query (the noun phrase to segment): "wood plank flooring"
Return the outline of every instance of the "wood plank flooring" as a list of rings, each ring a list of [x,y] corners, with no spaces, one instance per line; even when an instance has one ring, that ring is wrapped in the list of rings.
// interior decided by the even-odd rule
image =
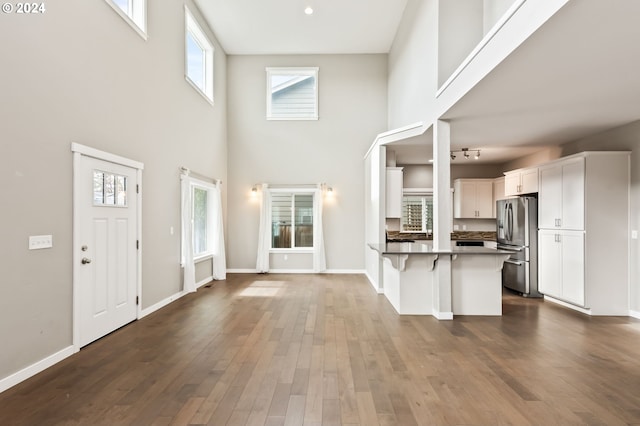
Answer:
[[[587,316],[547,302],[505,295],[503,317],[457,317],[452,321],[439,321],[427,316],[398,316],[383,295],[377,295],[362,275],[276,275],[230,274],[226,281],[217,282],[107,336],[46,371],[0,394],[0,425],[476,425],[640,425],[640,321],[628,318]]]

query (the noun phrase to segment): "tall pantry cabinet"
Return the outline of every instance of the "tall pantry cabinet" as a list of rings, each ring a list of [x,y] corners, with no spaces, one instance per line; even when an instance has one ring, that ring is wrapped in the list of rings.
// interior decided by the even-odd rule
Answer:
[[[538,244],[539,290],[546,296],[562,301],[592,315],[629,315],[628,283],[629,188],[629,152],[583,152],[539,166],[538,220],[539,232]]]

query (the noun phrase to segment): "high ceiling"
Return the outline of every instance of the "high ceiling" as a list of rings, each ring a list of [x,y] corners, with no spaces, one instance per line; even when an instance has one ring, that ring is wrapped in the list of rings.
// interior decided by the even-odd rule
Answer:
[[[194,0],[214,31],[218,39],[227,53],[233,55],[260,54],[343,54],[366,53],[387,53],[391,46],[403,13],[407,0],[271,0],[267,1],[245,0]],[[315,12],[311,15],[306,15],[304,10],[309,6]]]
[[[640,0],[581,0],[569,2],[555,15],[441,117],[451,122],[452,148],[482,149],[481,162],[501,163],[552,146],[568,142],[640,119],[640,8]],[[338,53],[387,53],[391,46],[407,0],[272,0],[268,1],[242,0],[195,0],[228,54],[315,54]],[[407,164],[423,163],[431,157],[431,134],[427,133],[400,143],[396,148],[399,162]],[[314,14],[308,17],[304,12],[306,6],[314,7]]]

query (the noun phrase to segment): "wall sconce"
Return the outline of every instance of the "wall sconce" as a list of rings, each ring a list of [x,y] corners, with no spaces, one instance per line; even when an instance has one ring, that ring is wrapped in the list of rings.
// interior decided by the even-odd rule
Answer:
[[[450,151],[450,158],[452,161],[456,159],[456,153],[460,153],[463,155],[465,159],[470,159],[469,148],[463,148],[459,150],[454,150]],[[480,156],[480,149],[472,150],[472,151],[476,151],[476,154],[475,154],[473,159],[478,160]]]

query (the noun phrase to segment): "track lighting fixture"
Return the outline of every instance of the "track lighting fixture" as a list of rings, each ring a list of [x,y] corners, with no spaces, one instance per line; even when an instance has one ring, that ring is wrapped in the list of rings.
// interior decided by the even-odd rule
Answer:
[[[454,150],[450,151],[450,158],[452,161],[456,159],[456,153],[462,153],[462,154],[465,159],[469,159],[470,157],[470,152],[469,148],[463,148],[459,150]],[[475,156],[474,154],[474,160],[478,160],[480,156],[480,151],[479,149],[471,150],[476,152]]]

